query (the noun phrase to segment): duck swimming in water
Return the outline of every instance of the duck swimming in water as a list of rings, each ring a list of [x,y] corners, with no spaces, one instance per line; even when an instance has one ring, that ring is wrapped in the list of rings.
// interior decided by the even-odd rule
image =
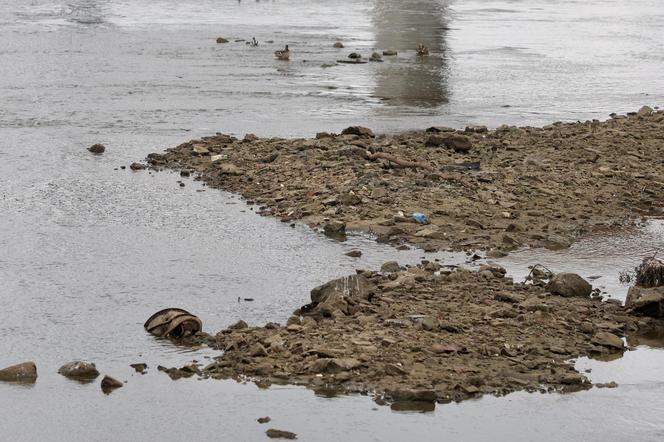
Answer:
[[[277,50],[274,54],[277,59],[282,60],[289,60],[290,54],[289,46],[287,45],[286,44],[285,49],[281,50]]]
[[[422,56],[430,55],[429,54],[429,48],[420,43],[417,48],[416,51],[417,55]]]

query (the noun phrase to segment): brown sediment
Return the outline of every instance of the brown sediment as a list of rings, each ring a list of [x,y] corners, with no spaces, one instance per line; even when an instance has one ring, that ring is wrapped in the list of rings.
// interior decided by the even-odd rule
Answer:
[[[264,327],[249,327],[245,324],[223,330],[215,336],[198,336],[211,347],[225,350],[223,355],[201,370],[202,377],[248,379],[265,388],[273,383],[299,384],[315,389],[374,394],[379,401],[458,401],[487,394],[502,395],[515,391],[568,392],[591,388],[591,382],[574,368],[573,358],[584,356],[603,358],[620,357],[625,350],[621,337],[642,327],[652,326],[657,320],[630,316],[620,304],[587,297],[563,297],[551,294],[542,287],[517,283],[503,276],[499,266],[487,266],[478,272],[445,268],[430,262],[391,273],[366,271],[333,281],[311,291],[312,302],[302,307],[285,325],[269,324]]]
[[[628,225],[644,215],[660,214],[664,193],[664,112],[644,109],[627,116],[615,116],[604,122],[555,123],[541,128],[503,126],[491,131],[476,127],[460,131],[438,128],[374,137],[370,130],[358,127],[346,135],[319,134],[317,139],[248,138],[244,141],[223,134],[190,141],[160,154],[149,154],[148,161],[152,167],[191,171],[209,186],[238,193],[260,206],[259,214],[275,216],[285,221],[301,220],[312,226],[322,226],[331,221],[344,222],[347,229],[372,233],[378,240],[398,244],[407,242],[429,250],[452,249],[486,249],[511,250],[521,246],[566,248],[580,235],[614,226]],[[410,215],[420,211],[428,217],[428,225],[419,224]]]
[[[373,233],[378,240],[395,244],[410,243],[428,250],[490,248],[497,254],[523,246],[566,248],[581,234],[632,224],[642,216],[660,213],[664,192],[664,112],[645,109],[603,122],[556,123],[542,128],[501,127],[492,131],[472,126],[463,131],[441,128],[375,137],[367,128],[351,127],[342,135],[318,134],[317,139],[237,138],[221,134],[185,143],[162,154],[150,154],[147,161],[155,169],[167,168],[191,172],[210,186],[238,193],[261,206],[259,213],[287,221],[300,220],[329,233],[343,233],[344,229]],[[271,323],[263,327],[249,327],[243,321],[213,336],[201,333],[193,339],[225,351],[212,365],[165,369],[174,378],[196,373],[201,377],[251,379],[261,387],[276,383],[301,384],[315,389],[374,394],[378,401],[449,401],[517,391],[575,391],[591,387],[589,380],[575,370],[572,359],[583,355],[610,359],[622,355],[624,334],[663,325],[658,319],[634,317],[618,303],[587,297],[589,287],[574,274],[562,274],[551,291],[537,284],[514,283],[499,266],[486,266],[478,272],[446,268],[430,261],[401,270],[396,262],[379,272],[363,271],[312,290],[311,303],[300,307],[284,326]],[[421,224],[410,215],[423,212],[428,220]]]

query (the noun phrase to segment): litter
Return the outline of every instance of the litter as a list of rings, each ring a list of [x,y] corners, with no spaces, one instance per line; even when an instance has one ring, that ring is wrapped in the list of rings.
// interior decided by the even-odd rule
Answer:
[[[191,314],[185,310],[177,308],[168,308],[159,311],[154,314],[145,322],[144,327],[148,332],[156,336],[178,339],[190,336],[202,330],[202,321],[196,316]]]

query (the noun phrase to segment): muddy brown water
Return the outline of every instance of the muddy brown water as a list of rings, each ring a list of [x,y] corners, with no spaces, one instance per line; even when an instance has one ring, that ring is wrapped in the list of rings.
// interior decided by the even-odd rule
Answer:
[[[35,385],[0,384],[0,440],[183,440],[264,440],[268,426],[297,432],[301,440],[441,440],[662,440],[664,354],[659,336],[640,337],[639,348],[612,362],[581,360],[577,363],[597,382],[617,381],[621,387],[566,395],[517,394],[425,409],[410,403],[381,408],[363,396],[330,397],[329,393],[284,386],[261,390],[250,384],[185,379],[174,382],[155,369],[213,357],[212,351],[179,348],[146,335],[141,324],[154,311],[173,304],[199,314],[207,331],[214,331],[242,318],[253,324],[285,319],[315,285],[359,268],[376,268],[387,259],[413,263],[426,255],[418,251],[398,252],[358,236],[342,243],[256,215],[240,198],[204,188],[174,174],[133,173],[119,168],[163,148],[216,131],[302,137],[359,123],[383,132],[439,125],[545,124],[556,119],[587,119],[663,103],[664,82],[655,66],[664,62],[661,6],[657,0],[644,0],[637,4],[600,1],[377,1],[284,1],[0,0],[0,365],[35,359],[40,376]],[[641,256],[662,247],[663,223],[656,221],[637,233],[589,238],[562,252],[523,251],[498,261],[519,279],[533,262],[598,278],[593,283],[621,300],[627,288],[617,282],[618,272],[636,265]],[[106,397],[97,383],[78,384],[56,374],[58,366],[77,357],[94,361],[100,370],[128,383]],[[353,50],[368,55],[374,49],[396,48],[400,55],[383,63],[321,67]],[[290,63],[274,61],[272,51],[287,42],[294,52]],[[432,56],[419,61],[412,50],[420,40],[431,48]],[[99,141],[109,148],[103,156],[91,156],[84,148]],[[437,254],[445,263],[464,263],[464,254]],[[128,364],[145,361],[150,367],[146,375],[135,374]],[[233,40],[255,36],[262,44],[254,49]],[[365,252],[359,260],[343,255],[355,247]],[[256,417],[271,415],[272,423],[259,426]],[[330,46],[339,39],[348,46],[339,52]],[[219,35],[232,40],[224,46],[213,42]]]

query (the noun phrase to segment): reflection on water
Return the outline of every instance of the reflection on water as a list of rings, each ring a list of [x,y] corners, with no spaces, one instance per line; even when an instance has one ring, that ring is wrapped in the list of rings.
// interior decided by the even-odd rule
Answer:
[[[628,332],[626,336],[627,344],[630,346],[641,346],[639,345],[647,346],[651,348],[664,348],[664,327],[660,328],[654,328],[647,330],[640,330],[637,332]]]
[[[375,45],[378,51],[389,49],[398,51],[399,55],[397,59],[389,56],[385,57],[384,65],[377,69],[375,76],[375,96],[384,100],[387,104],[426,107],[435,107],[448,102],[447,83],[448,79],[447,64],[448,51],[446,41],[447,23],[447,2],[439,0],[375,0],[372,15],[375,37]],[[429,47],[430,55],[422,57],[415,55],[415,49],[419,43]]]
[[[436,407],[436,403],[432,402],[412,401],[399,401],[391,404],[390,407],[392,411],[406,413],[414,413],[412,412],[420,413],[433,412]]]

